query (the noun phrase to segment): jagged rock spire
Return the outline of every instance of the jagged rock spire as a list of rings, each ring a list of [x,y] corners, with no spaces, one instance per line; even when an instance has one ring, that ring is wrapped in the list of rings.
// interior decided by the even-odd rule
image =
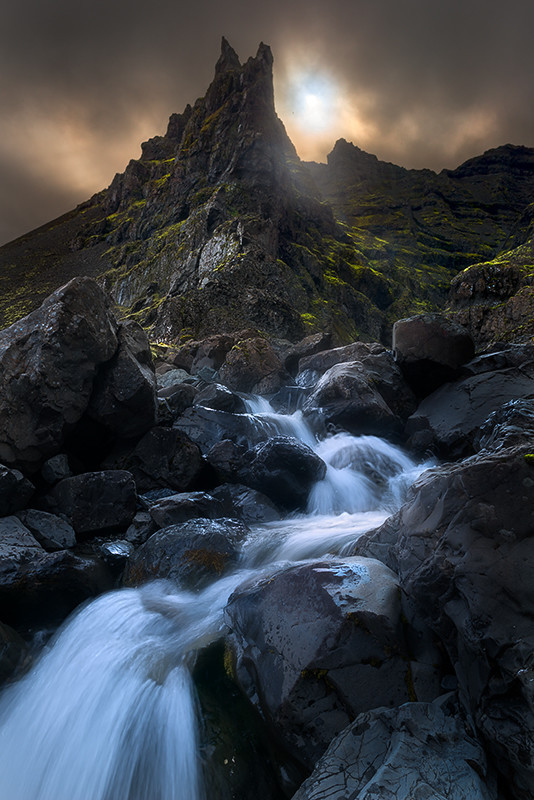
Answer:
[[[241,65],[237,54],[223,35],[221,43],[221,54],[216,64],[215,71],[217,73],[224,72],[230,70],[237,70],[241,68]]]

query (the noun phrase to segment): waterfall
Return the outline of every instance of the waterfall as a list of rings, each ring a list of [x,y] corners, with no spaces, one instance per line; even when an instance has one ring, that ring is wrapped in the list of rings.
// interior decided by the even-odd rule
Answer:
[[[244,544],[240,569],[196,594],[161,581],[136,589],[123,589],[103,596],[78,610],[55,636],[29,674],[5,690],[0,700],[0,799],[5,800],[206,800],[202,786],[202,768],[199,758],[198,712],[190,669],[197,651],[223,634],[223,611],[230,593],[243,581],[269,565],[339,554],[364,532],[380,524],[401,501],[406,487],[426,465],[417,465],[399,449],[376,437],[340,434],[318,441],[300,412],[290,415],[276,414],[264,400],[249,402],[249,412],[264,432],[295,436],[313,449],[327,463],[327,475],[312,489],[306,513],[255,527]]]

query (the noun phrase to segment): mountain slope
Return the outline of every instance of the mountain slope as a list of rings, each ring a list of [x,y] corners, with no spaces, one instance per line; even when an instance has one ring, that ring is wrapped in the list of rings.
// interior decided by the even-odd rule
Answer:
[[[340,139],[325,165],[301,163],[274,109],[271,50],[264,45],[244,65],[224,39],[214,78],[204,98],[170,118],[167,133],[143,143],[141,159],[131,161],[107,188],[62,218],[0,248],[0,314],[7,325],[36,305],[49,291],[77,274],[99,275],[124,315],[137,317],[159,339],[176,339],[253,326],[268,334],[295,340],[314,330],[332,330],[336,342],[359,338],[387,340],[394,320],[415,311],[443,307],[451,278],[467,266],[494,258],[511,235],[534,191],[534,151],[506,146],[469,161],[456,170],[437,174],[427,170],[412,171],[383,162]]]

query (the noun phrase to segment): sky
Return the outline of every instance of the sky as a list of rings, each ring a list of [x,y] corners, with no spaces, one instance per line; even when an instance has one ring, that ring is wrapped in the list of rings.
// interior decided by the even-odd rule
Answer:
[[[255,54],[260,40],[271,46],[274,55],[275,107],[302,159],[323,161],[341,136],[384,160],[412,168],[450,169],[489,148],[509,143],[534,146],[534,2],[527,0],[242,0],[0,0],[0,245],[64,213],[110,183],[115,173],[123,170],[130,159],[140,157],[140,142],[165,131],[168,117],[203,95],[211,81],[223,34],[243,61]]]

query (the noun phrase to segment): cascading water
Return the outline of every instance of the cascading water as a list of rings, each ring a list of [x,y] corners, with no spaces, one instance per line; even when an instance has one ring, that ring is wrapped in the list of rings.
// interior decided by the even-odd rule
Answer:
[[[294,435],[314,450],[327,464],[327,475],[311,491],[307,514],[256,526],[243,546],[241,569],[197,593],[181,591],[168,583],[157,582],[136,590],[126,589],[104,595],[77,612],[50,643],[31,673],[5,691],[0,702],[0,800],[204,800],[201,765],[199,760],[197,709],[190,669],[197,651],[223,634],[223,611],[230,594],[242,581],[273,565],[339,554],[364,532],[380,524],[401,501],[405,489],[427,465],[418,466],[397,448],[376,437],[339,434],[318,442],[299,411],[291,416],[276,414],[264,400],[248,402],[257,426],[272,435]]]

